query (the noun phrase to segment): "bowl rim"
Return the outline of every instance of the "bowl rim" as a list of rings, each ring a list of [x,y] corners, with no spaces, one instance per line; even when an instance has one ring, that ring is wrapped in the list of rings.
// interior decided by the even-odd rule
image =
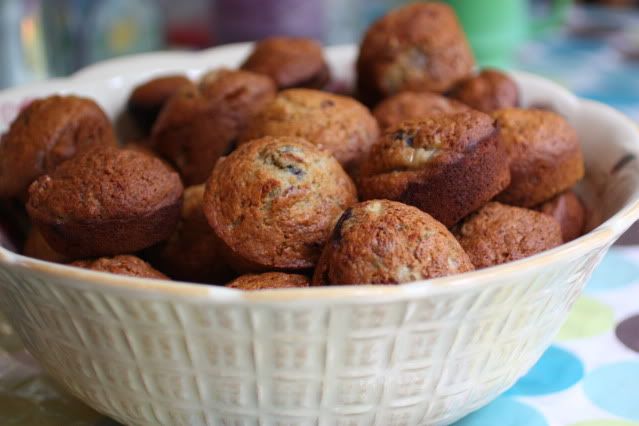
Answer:
[[[0,265],[35,271],[56,279],[71,287],[113,293],[121,293],[140,298],[160,299],[164,298],[183,299],[198,303],[244,303],[260,305],[295,304],[373,303],[436,295],[450,295],[472,289],[479,290],[497,281],[514,280],[535,268],[541,268],[550,263],[577,258],[581,253],[610,244],[639,218],[639,180],[630,200],[618,211],[592,231],[572,241],[530,257],[500,265],[456,275],[395,285],[354,285],[244,291],[220,286],[124,276],[94,271],[30,258],[0,247]],[[0,96],[8,98],[18,97],[24,92],[32,92],[54,88],[72,91],[75,84],[99,80],[103,84],[130,76],[139,76],[141,67],[148,67],[150,74],[159,74],[170,69],[183,69],[175,64],[199,64],[200,71],[207,69],[207,59],[228,54],[245,55],[254,43],[238,43],[195,52],[156,52],[117,58],[92,65],[66,78],[57,78],[0,92]],[[635,136],[625,144],[639,159],[639,128],[630,118],[606,105],[577,97],[559,85],[542,77],[519,71],[508,71],[514,78],[551,87],[553,91],[579,109],[591,109],[614,120],[629,134]],[[328,60],[348,57],[353,58],[357,48],[356,44],[325,47]]]

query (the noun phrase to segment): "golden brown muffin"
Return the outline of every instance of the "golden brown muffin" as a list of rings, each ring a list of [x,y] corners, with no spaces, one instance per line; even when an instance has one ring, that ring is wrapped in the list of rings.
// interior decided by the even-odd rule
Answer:
[[[200,283],[222,284],[233,277],[232,271],[223,259],[219,252],[219,244],[204,215],[203,206],[204,184],[185,188],[181,218],[172,236],[151,254],[153,265],[174,279]]]
[[[498,130],[490,116],[477,111],[436,115],[417,121],[406,121],[396,127],[388,129],[373,147],[369,156],[362,164],[358,188],[361,199],[390,199],[418,207],[446,225],[450,227],[465,216],[479,208],[501,191],[508,185],[510,177],[506,154],[500,142]]]
[[[284,288],[292,288],[309,287],[309,281],[307,277],[303,275],[282,273],[278,272],[267,272],[269,273],[242,275],[228,284],[227,287],[243,290],[258,290]]]
[[[227,157],[219,161],[207,183],[204,199],[204,213],[217,236],[225,246],[223,253],[238,272],[273,270],[299,270],[313,267],[326,240],[337,218],[345,208],[357,201],[355,186],[336,160],[330,155],[301,138],[285,137],[266,137],[242,145]]]
[[[521,259],[552,248],[562,244],[561,230],[558,222],[551,216],[527,209],[505,205],[497,202],[491,202],[463,221],[456,233],[459,242],[466,252],[477,269]]]
[[[474,58],[463,31],[452,8],[442,3],[424,2],[411,4],[393,10],[373,24],[366,33],[362,43],[357,61],[357,83],[358,93],[367,104],[372,104],[383,98],[405,90],[442,93],[453,87],[456,82],[470,75],[474,67]]]
[[[275,86],[271,79],[262,75],[246,71],[234,71],[222,69],[206,74],[199,85],[192,84],[182,87],[167,103],[160,114],[153,128],[152,134],[153,144],[156,150],[176,167],[187,185],[196,185],[205,182],[218,158],[232,151],[239,133],[253,116],[275,97]]]
[[[163,279],[168,280],[169,278],[160,272],[156,270],[150,265],[139,258],[131,255],[120,255],[112,257],[105,257],[92,260],[73,261],[70,265],[95,271],[144,278]]]
[[[498,196],[497,200],[508,204],[525,207],[533,207],[572,187],[584,174],[584,163],[577,133],[564,118],[554,112],[513,108],[500,110],[493,113],[501,132],[501,138],[507,151],[510,162],[511,182],[507,189]]]
[[[242,65],[242,69],[267,75],[274,80],[279,89],[286,89],[296,87],[302,87],[320,89],[326,86],[330,79],[330,71],[323,54],[322,46],[313,39],[292,37],[271,37],[256,43],[252,52]]]
[[[28,187],[36,178],[52,171],[60,163],[72,157],[80,150],[91,145],[104,144],[113,145],[116,141],[111,123],[101,108],[93,100],[72,96],[60,96],[56,95],[34,101],[22,111],[13,122],[8,131],[2,138],[0,144],[0,198],[19,197],[25,195]]]
[[[127,109],[138,125],[146,134],[150,131],[158,115],[165,104],[171,96],[178,92],[181,87],[190,83],[190,81],[185,75],[166,75],[168,76],[157,77],[137,86],[132,92],[127,103]]]
[[[67,263],[74,260],[70,257],[59,253],[52,249],[46,241],[39,230],[35,227],[32,227],[24,243],[23,254],[30,257],[56,263]]]
[[[536,210],[554,217],[560,225],[561,229],[563,242],[568,242],[581,236],[584,230],[586,218],[586,213],[585,208],[582,202],[579,198],[573,191],[569,190],[559,194],[541,205],[537,206]]]
[[[490,69],[484,69],[477,75],[461,81],[453,88],[449,95],[453,98],[477,110],[488,113],[501,109],[517,107],[519,104],[519,90],[517,84],[506,74],[496,70]]]
[[[30,186],[27,208],[30,217],[52,249],[62,254],[76,258],[87,258],[137,252],[167,238],[171,235],[180,216],[183,188],[177,173],[161,160],[139,149],[121,149],[110,146],[97,146],[85,150],[60,165],[50,174],[42,176]]]
[[[405,91],[389,97],[380,102],[373,110],[373,115],[377,120],[381,129],[397,126],[403,121],[421,119],[433,115],[469,111],[471,108],[460,102],[445,97],[438,94],[426,92],[415,92]]]
[[[330,240],[325,246],[315,271],[312,281],[312,285],[364,284],[396,284],[450,275],[470,271],[474,269],[469,259],[451,233],[440,223],[427,214],[413,207],[401,203],[385,200],[373,200],[356,204],[344,212],[335,226]]]
[[[366,154],[379,135],[378,125],[368,109],[352,98],[309,89],[290,89],[281,92],[251,123],[241,137],[241,143],[266,136],[291,136],[304,138],[320,148],[328,150],[346,168],[351,168],[357,160]]]

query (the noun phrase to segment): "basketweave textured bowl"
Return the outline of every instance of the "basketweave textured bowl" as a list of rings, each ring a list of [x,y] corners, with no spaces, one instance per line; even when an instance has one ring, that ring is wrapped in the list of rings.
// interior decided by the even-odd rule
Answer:
[[[580,189],[592,210],[592,231],[577,240],[531,258],[458,276],[396,286],[359,286],[244,292],[230,289],[109,275],[34,260],[0,249],[0,304],[29,350],[55,379],[91,406],[124,423],[134,425],[371,425],[390,426],[450,423],[495,398],[531,367],[549,344],[592,271],[611,244],[639,217],[639,133],[631,121],[608,107],[574,97],[556,84],[528,74],[512,73],[522,91],[524,105],[542,105],[562,113],[577,129],[584,147],[588,174]],[[132,87],[151,75],[180,70],[194,77],[215,66],[237,66],[251,46],[238,45],[196,53],[160,53],[115,60],[87,69],[69,78],[0,93],[0,129],[6,127],[23,101],[56,92],[83,94],[97,100],[113,118],[121,111]],[[335,77],[351,82],[356,48],[347,46],[326,49]]]

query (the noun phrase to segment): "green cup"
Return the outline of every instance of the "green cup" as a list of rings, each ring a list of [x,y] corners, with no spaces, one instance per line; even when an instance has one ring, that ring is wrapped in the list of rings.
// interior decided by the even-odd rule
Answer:
[[[564,19],[572,0],[547,0],[548,5],[546,13],[542,16],[532,16],[531,4],[530,0],[442,0],[454,8],[469,39],[478,63],[483,67],[488,66],[507,68],[511,63],[514,53],[518,46],[530,36],[559,27]]]

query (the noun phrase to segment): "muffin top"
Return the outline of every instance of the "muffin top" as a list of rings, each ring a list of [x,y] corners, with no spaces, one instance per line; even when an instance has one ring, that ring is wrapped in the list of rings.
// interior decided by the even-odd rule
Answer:
[[[481,71],[478,75],[463,80],[454,87],[450,94],[451,97],[477,110],[489,113],[499,109],[517,107],[519,103],[519,89],[515,82],[506,74],[497,70],[490,69],[486,69]]]
[[[356,204],[344,212],[335,226],[330,240],[324,248],[312,281],[314,285],[347,284],[395,284],[443,276],[473,270],[471,262],[455,239],[443,225],[427,214],[414,207],[388,200],[372,200]]]
[[[562,244],[561,230],[558,222],[551,216],[527,209],[505,205],[497,202],[491,202],[467,218],[456,232],[457,238],[476,268],[481,268],[500,264],[524,258]]]
[[[190,81],[185,75],[167,75],[165,76],[157,77],[147,81],[135,87],[130,96],[128,102],[130,106],[138,107],[146,109],[158,109],[182,86],[190,83]]]
[[[244,290],[258,290],[284,288],[290,288],[309,287],[309,281],[307,277],[303,275],[282,273],[278,272],[267,272],[269,273],[243,275],[230,282],[227,287]]]
[[[255,118],[241,137],[241,142],[245,142],[265,136],[292,136],[304,138],[320,148],[328,150],[343,166],[348,166],[368,151],[377,138],[379,133],[377,124],[368,109],[352,98],[309,89],[289,89],[279,93],[275,100],[263,109]]]
[[[30,186],[27,208],[30,215],[62,222],[70,221],[86,223],[117,220],[133,217],[142,217],[150,212],[173,204],[182,197],[183,188],[178,174],[160,159],[142,150],[107,146],[97,146],[85,150],[56,168],[53,173],[41,177]]]
[[[249,264],[234,267],[241,270],[282,269],[298,269],[312,267],[337,218],[345,208],[356,201],[356,191],[353,183],[334,158],[303,139],[290,137],[266,137],[242,145],[227,157],[218,162],[207,184],[204,199],[204,211],[217,236],[228,246],[233,254]]]
[[[257,42],[251,54],[242,65],[242,69],[267,75],[274,80],[279,89],[285,89],[295,87],[304,87],[321,89],[326,85],[330,77],[329,69],[323,55],[322,46],[313,39],[292,37],[271,37]]]
[[[0,140],[0,198],[14,197],[24,195],[29,185],[38,177],[53,170],[60,163],[74,156],[80,149],[96,144],[115,144],[115,138],[111,124],[102,109],[92,100],[74,96],[55,96],[35,100],[22,110],[12,123],[8,131]]]
[[[399,125],[402,121],[421,119],[431,115],[444,114],[467,111],[471,109],[462,103],[435,93],[425,92],[417,92],[405,91],[389,97],[380,102],[373,110],[373,115],[377,120],[381,129],[385,129],[391,127]]]
[[[94,260],[83,260],[73,262],[69,265],[101,272],[144,278],[163,279],[169,279],[165,275],[151,267],[150,265],[139,258],[131,255],[118,255],[120,256],[98,258]]]

